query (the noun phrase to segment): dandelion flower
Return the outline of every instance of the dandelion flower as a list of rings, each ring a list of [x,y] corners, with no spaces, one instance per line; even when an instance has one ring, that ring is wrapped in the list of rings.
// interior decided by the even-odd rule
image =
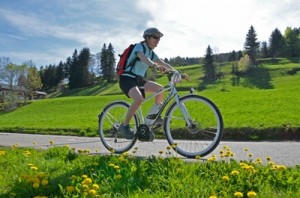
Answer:
[[[283,165],[279,165],[278,164],[277,169],[281,171],[286,170],[286,167]]]
[[[216,197],[218,196],[212,195],[208,198],[218,198]]]
[[[120,168],[120,167],[116,165],[115,164],[114,169],[119,170]]]
[[[239,171],[233,170],[231,173],[231,175],[239,175]]]
[[[267,161],[271,161],[271,157],[267,157],[266,159]]]
[[[194,158],[198,160],[201,159],[201,156],[198,155]]]
[[[243,193],[239,192],[235,192],[234,195],[235,197],[242,198],[243,197]]]
[[[224,176],[222,178],[224,182],[225,180],[225,182],[229,181],[229,177],[228,176]]]
[[[88,184],[92,183],[92,179],[91,178],[87,178],[82,182],[83,186],[84,184]]]
[[[82,175],[82,179],[83,177],[84,179],[89,177],[86,176],[88,175]]]
[[[49,181],[48,183],[48,180],[44,179],[45,180],[42,180],[41,184],[44,186],[48,185]]]
[[[5,151],[1,151],[0,149],[0,156],[3,155],[5,155]]]
[[[244,151],[248,152],[246,151],[250,150],[246,147],[244,149]]]
[[[254,156],[250,153],[248,155],[248,157],[252,158],[250,157]]]
[[[94,190],[98,190],[100,188],[98,184],[93,184],[92,187]]]
[[[51,140],[49,141],[50,145],[53,145],[55,143],[53,142],[55,141]]]
[[[88,192],[90,196],[92,196],[96,195],[96,191],[94,189],[90,189],[92,190],[88,190],[90,191]]]
[[[163,154],[163,150],[162,152],[160,149],[159,154]]]
[[[35,183],[40,183],[40,182],[39,178],[35,177],[33,179],[32,177],[32,182]]]
[[[258,195],[253,191],[249,191],[247,194],[248,197],[251,198],[256,197]]]
[[[115,179],[121,179],[123,177],[119,174],[115,176]]]
[[[33,183],[33,188],[37,189],[38,187],[39,189],[39,183]]]
[[[34,166],[31,166],[30,169],[33,170],[38,170],[38,168]]]

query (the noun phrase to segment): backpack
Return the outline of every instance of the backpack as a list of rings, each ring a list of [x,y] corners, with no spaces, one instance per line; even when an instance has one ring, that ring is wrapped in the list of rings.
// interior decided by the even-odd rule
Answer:
[[[125,72],[127,66],[131,65],[132,66],[130,71],[131,71],[134,65],[139,59],[138,57],[137,57],[129,63],[127,64],[128,59],[130,56],[132,52],[132,51],[136,45],[137,44],[130,44],[124,51],[121,55],[120,53],[119,56],[120,58],[116,68],[117,72],[117,75],[120,76]],[[144,54],[146,50],[144,45],[142,43],[143,49]],[[152,54],[151,59],[152,60],[154,56],[154,52],[152,50]]]

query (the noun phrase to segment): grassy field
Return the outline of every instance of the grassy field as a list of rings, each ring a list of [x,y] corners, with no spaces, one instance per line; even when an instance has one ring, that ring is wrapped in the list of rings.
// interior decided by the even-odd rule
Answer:
[[[239,135],[241,131],[249,131],[251,139],[272,138],[272,134],[276,134],[276,138],[283,138],[285,132],[290,131],[292,135],[287,138],[299,137],[300,119],[299,120],[300,105],[300,72],[293,74],[288,73],[294,68],[300,68],[300,64],[289,62],[286,58],[274,63],[264,62],[245,78],[241,78],[234,77],[231,73],[231,63],[225,64],[219,68],[225,74],[223,79],[213,82],[205,82],[201,80],[202,74],[200,65],[195,65],[178,68],[189,74],[191,78],[189,82],[184,81],[177,85],[182,95],[186,93],[189,87],[194,87],[197,94],[205,96],[212,100],[219,108],[223,116],[225,128],[225,132],[232,138],[236,137],[239,138],[244,135]],[[42,133],[64,133],[86,135],[95,135],[97,128],[97,117],[105,105],[112,101],[120,99],[129,100],[121,94],[117,84],[104,84],[89,88],[76,90],[62,94],[55,93],[56,98],[51,98],[32,102],[31,104],[20,108],[12,112],[6,113],[0,113],[0,131]],[[156,81],[162,84],[166,84],[168,79],[164,76],[158,76]],[[145,105],[145,112],[151,105],[150,103]]]
[[[106,155],[98,156],[90,155],[90,151],[86,150],[75,151],[67,145],[58,147],[54,146],[55,142],[49,142],[49,148],[45,150],[37,150],[29,148],[18,148],[16,144],[9,148],[0,148],[0,198],[15,197],[32,197],[36,198],[59,197],[83,197],[87,198],[96,197],[132,197],[136,198],[143,197],[166,197],[179,198],[184,197],[225,198],[238,197],[289,198],[300,197],[300,173],[299,166],[289,167],[274,162],[271,157],[253,159],[249,155],[249,151],[244,148],[245,154],[249,156],[249,160],[243,161],[237,161],[233,159],[234,153],[225,145],[218,155],[214,155],[206,160],[199,158],[194,162],[187,163],[183,160],[172,155],[170,147],[160,153],[166,152],[169,157],[150,157],[142,160],[135,156],[136,149],[131,153],[125,153],[121,155]]]

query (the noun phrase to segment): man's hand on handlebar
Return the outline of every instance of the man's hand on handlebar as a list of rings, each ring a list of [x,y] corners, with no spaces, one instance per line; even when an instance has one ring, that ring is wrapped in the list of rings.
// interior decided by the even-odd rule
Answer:
[[[185,73],[182,73],[181,75],[182,79],[184,79],[188,81],[189,79],[189,75]]]

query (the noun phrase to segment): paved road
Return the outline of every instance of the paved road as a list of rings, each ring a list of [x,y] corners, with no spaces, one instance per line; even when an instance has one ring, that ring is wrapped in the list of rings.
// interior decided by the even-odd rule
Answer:
[[[218,147],[210,154],[203,158],[208,159],[213,153],[219,157],[219,153],[223,148],[224,146],[228,146],[234,154],[234,159],[239,160],[249,160],[248,154],[252,153],[252,159],[261,158],[265,162],[267,157],[271,157],[272,161],[278,164],[282,164],[289,166],[300,165],[300,142],[243,142],[221,141]],[[101,143],[99,137],[83,137],[67,136],[45,135],[18,134],[14,133],[0,133],[0,146],[10,146],[17,144],[21,147],[43,148],[44,149],[50,147],[50,141],[53,141],[55,146],[61,146],[68,145],[73,148],[85,150],[90,150],[94,154],[108,154],[108,152]],[[147,157],[152,155],[159,156],[159,151],[163,151],[166,152],[168,144],[166,140],[154,140],[154,142],[136,142],[137,151],[136,156]],[[173,153],[173,155],[180,157],[177,153]],[[243,149],[248,148],[247,152]]]

